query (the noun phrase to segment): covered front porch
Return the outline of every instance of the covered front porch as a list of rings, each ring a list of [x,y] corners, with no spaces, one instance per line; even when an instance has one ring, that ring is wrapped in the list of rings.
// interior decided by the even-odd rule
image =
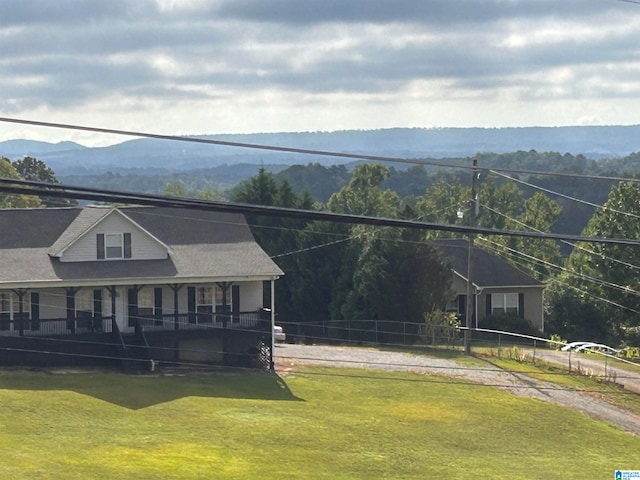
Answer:
[[[272,311],[262,307],[262,281],[240,282],[225,281],[187,284],[110,285],[106,286],[91,285],[55,288],[14,289],[0,291],[0,365],[96,364],[121,363],[126,371],[133,364],[150,370],[159,362],[179,364],[183,363],[216,364],[242,366],[272,366]]]

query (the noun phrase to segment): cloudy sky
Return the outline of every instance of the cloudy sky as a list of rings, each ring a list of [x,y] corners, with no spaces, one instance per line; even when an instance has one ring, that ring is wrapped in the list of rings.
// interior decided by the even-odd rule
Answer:
[[[629,0],[79,0],[1,0],[0,11],[0,116],[167,134],[197,134],[368,129],[391,127],[429,127],[640,124],[640,2]],[[87,145],[117,143],[125,138],[0,123],[0,140],[26,138],[56,141],[71,139]]]

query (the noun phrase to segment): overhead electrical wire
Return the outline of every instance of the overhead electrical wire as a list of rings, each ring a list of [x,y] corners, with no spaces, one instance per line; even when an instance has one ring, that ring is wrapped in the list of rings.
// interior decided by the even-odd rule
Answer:
[[[594,283],[598,285],[617,289],[630,294],[640,296],[640,291],[630,289],[626,286],[620,285],[580,273],[563,266],[558,265],[511,248],[483,237],[477,237],[481,241],[489,243],[494,246],[493,251],[499,253],[504,252],[506,249],[511,257],[521,259],[525,258],[531,260],[535,263],[547,266],[555,270],[570,274],[584,280]],[[481,204],[482,207],[487,209],[492,212],[518,224],[524,227],[536,231],[540,230],[526,224],[486,205]],[[635,313],[640,313],[634,310],[606,299],[594,296],[596,298],[622,308],[626,308]],[[625,262],[619,261],[623,265],[637,269],[637,266]],[[603,256],[607,259],[616,262],[617,260],[611,257]],[[565,242],[572,246],[576,247],[579,245]],[[587,253],[593,253],[586,249]]]
[[[289,369],[288,373],[296,373],[308,376],[323,376],[341,378],[351,378],[394,381],[423,383],[430,384],[443,384],[464,386],[471,387],[480,387],[501,388],[511,390],[528,390],[551,391],[561,391],[579,393],[601,393],[621,395],[637,395],[637,393],[629,390],[621,390],[617,391],[575,388],[556,386],[543,386],[532,384],[519,384],[479,383],[472,380],[445,380],[447,379],[438,380],[434,377],[428,377],[411,380],[406,378],[388,377],[384,377],[368,375],[357,375],[350,373],[344,373],[309,371],[305,369],[293,370]]]
[[[596,252],[585,247],[580,244],[561,240],[561,242],[571,247],[599,257],[630,268],[640,270],[640,266],[638,265],[627,262],[605,255],[600,252]],[[528,228],[534,231],[542,232],[541,230],[537,229],[492,208],[485,204],[481,204],[482,207],[513,222],[526,228]]]
[[[640,215],[622,211],[591,202],[583,200],[555,191],[521,180],[491,169],[489,171],[494,174],[499,176],[527,186],[553,195],[590,206],[596,208],[628,216],[636,219],[640,219]]]
[[[562,242],[572,247],[586,252],[592,255],[596,255],[600,258],[614,262],[635,270],[640,270],[640,266],[623,261],[588,249],[579,244],[563,241]],[[541,230],[537,229],[509,216],[486,205],[481,204],[482,207],[515,223],[535,231],[541,232]],[[564,267],[562,267],[565,271],[569,272],[578,273]],[[630,291],[625,287],[621,288],[626,291]]]
[[[640,239],[589,237],[578,235],[490,229],[488,228],[441,224],[408,220],[384,218],[350,214],[342,214],[324,211],[314,211],[283,207],[263,206],[212,200],[189,199],[150,194],[138,194],[127,192],[31,181],[0,178],[0,190],[7,193],[48,196],[117,203],[131,203],[147,206],[159,206],[212,211],[294,218],[339,223],[356,224],[426,230],[446,231],[456,233],[471,233],[489,235],[498,235],[533,238],[565,240],[632,245],[640,245]]]
[[[68,124],[4,117],[0,117],[0,122],[61,129],[83,131],[141,138],[146,138],[232,147],[319,156],[323,156],[356,160],[412,164],[417,165],[474,170],[475,166],[406,158],[358,154],[321,150],[307,149],[261,144],[225,141],[189,136],[168,135],[145,132],[105,128],[73,124]],[[493,168],[493,170],[507,173],[576,178],[584,178],[600,180],[625,181],[640,183],[640,179],[560,172],[551,172],[504,168]]]
[[[347,223],[447,231],[461,233],[475,233],[489,235],[504,235],[563,240],[588,241],[596,243],[618,243],[636,245],[640,242],[627,239],[609,239],[571,235],[551,234],[538,231],[536,235],[526,232],[485,229],[411,221],[402,221],[372,217],[316,212],[276,207],[264,207],[226,202],[185,200],[167,196],[132,194],[125,192],[22,181],[11,179],[0,179],[0,185],[4,185],[3,190],[11,193],[53,196],[86,200],[129,202],[144,205],[166,206],[247,213],[274,216],[293,216],[299,218]],[[418,164],[454,168],[470,169],[473,167],[444,163],[419,161],[388,157],[352,154],[224,141],[134,132],[31,121],[0,117],[0,121],[49,127],[71,129],[113,134],[236,147],[247,148],[375,161]],[[607,180],[630,181],[640,181],[636,179],[575,174],[564,174],[526,170],[496,168],[489,171],[500,175],[497,171],[538,175],[548,175]],[[507,178],[560,196],[564,195],[503,175]],[[558,387],[531,387],[540,389],[582,391],[577,389],[569,389]],[[491,386],[514,388],[512,385],[496,385]],[[595,207],[604,207],[585,201],[581,201]],[[619,0],[631,3],[640,3],[629,0]],[[315,246],[300,251],[321,247]],[[349,238],[332,243],[343,242]],[[181,362],[190,366],[195,364]],[[573,200],[580,200],[565,196]]]
[[[372,161],[428,165],[444,167],[458,167],[457,165],[443,162],[428,162],[396,157],[379,156],[329,151],[249,143],[218,140],[187,136],[167,135],[145,132],[113,129],[67,124],[20,119],[4,117],[0,117],[0,122],[12,123],[70,130],[75,130],[135,137],[203,144],[261,150],[329,157],[342,158],[353,160],[368,160]],[[459,168],[472,168],[469,166],[459,166]]]
[[[495,253],[500,254],[505,254],[514,259],[514,262],[522,266],[529,267],[523,260],[527,259],[547,266],[561,272],[565,272],[573,275],[581,279],[601,286],[617,289],[630,294],[638,296],[640,292],[629,289],[624,286],[605,281],[589,276],[572,271],[563,266],[557,265],[527,254],[518,250],[513,249],[484,238],[479,239],[490,244],[489,249]],[[622,308],[636,314],[640,313],[639,311],[607,299],[576,288],[576,289],[583,293],[588,294],[594,298],[614,306]],[[554,278],[552,281],[567,285],[567,284]]]
[[[536,189],[574,201],[588,205],[593,207],[638,219],[640,219],[638,215],[582,200],[520,180],[503,174],[496,171],[490,170],[490,172],[500,176]],[[633,295],[640,295],[640,292],[628,288],[628,287],[616,284],[582,274],[564,267],[554,266],[560,270],[586,280],[593,282],[602,286],[617,289]],[[597,253],[582,246],[566,240],[560,240],[567,244],[593,255],[597,255],[612,262],[621,264],[629,268],[638,269],[638,266],[615,258]],[[593,297],[617,307],[625,309],[637,314],[640,313],[635,310],[625,306],[600,297],[595,296]],[[533,228],[522,223],[486,206],[484,207],[490,210],[528,228]],[[528,256],[522,252],[517,252],[521,256]],[[543,260],[536,259],[539,263]],[[490,242],[496,245],[499,245],[495,242]],[[544,262],[551,266],[555,265]],[[576,290],[580,290],[572,286]]]

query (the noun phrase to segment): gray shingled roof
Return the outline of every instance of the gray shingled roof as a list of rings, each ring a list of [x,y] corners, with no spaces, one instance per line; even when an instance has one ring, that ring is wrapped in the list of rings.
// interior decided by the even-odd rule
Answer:
[[[15,286],[32,282],[43,284],[68,284],[76,281],[85,283],[94,280],[137,280],[151,282],[156,279],[179,282],[183,280],[239,278],[269,278],[284,274],[256,243],[243,216],[238,214],[151,207],[123,207],[118,210],[171,249],[170,258],[162,260],[141,260],[62,262],[50,256],[52,252],[64,248],[109,212],[107,208],[89,208],[39,209],[0,209],[0,284]]]
[[[544,284],[498,257],[474,245],[472,252],[472,282],[479,287],[511,287],[518,286],[543,287]],[[434,242],[442,253],[452,259],[454,271],[466,280],[468,276],[468,241],[460,239],[442,240]]]
[[[107,215],[112,210],[107,208],[85,208],[80,210],[78,214],[56,241],[51,247],[49,252],[51,255],[55,255],[70,245],[81,235]]]

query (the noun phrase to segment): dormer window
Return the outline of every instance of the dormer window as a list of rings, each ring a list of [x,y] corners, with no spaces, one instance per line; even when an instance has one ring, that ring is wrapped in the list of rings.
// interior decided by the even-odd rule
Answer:
[[[114,259],[131,258],[131,233],[107,233],[105,234],[97,234],[97,259]]]

